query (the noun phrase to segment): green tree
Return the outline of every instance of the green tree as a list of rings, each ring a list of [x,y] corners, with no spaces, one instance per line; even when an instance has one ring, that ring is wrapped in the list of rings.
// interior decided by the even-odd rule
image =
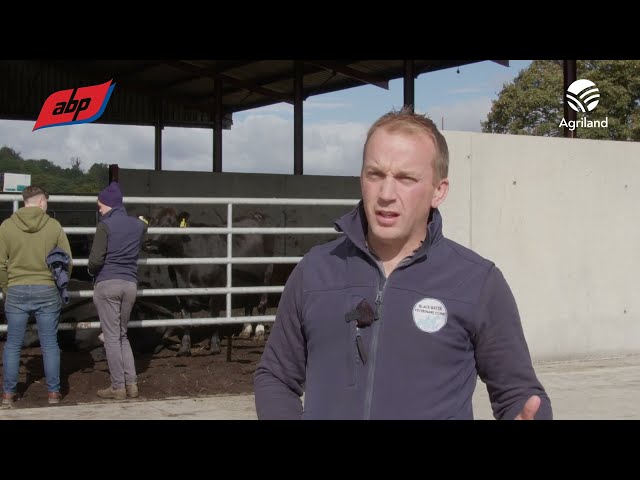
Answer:
[[[97,186],[98,191],[103,189],[108,183],[109,176],[108,165],[106,164],[94,163],[90,168],[87,173],[88,178]]]
[[[544,136],[563,136],[565,128],[559,126],[564,114],[563,107],[564,97],[562,60],[534,60],[528,68],[522,70],[513,81],[505,84],[497,99],[493,103],[486,121],[482,122],[482,131],[488,133],[502,133]],[[577,78],[586,78],[595,83],[600,93],[599,103],[596,109],[586,115],[578,113],[578,120],[584,117],[590,120],[603,120],[607,118],[608,128],[578,128],[577,136],[581,138],[640,141],[640,60],[577,60]]]
[[[32,184],[41,186],[51,193],[60,194],[91,193],[97,193],[108,184],[108,164],[93,164],[86,174],[82,170],[80,157],[71,157],[71,168],[62,168],[45,159],[35,160],[24,160],[20,153],[9,147],[5,146],[0,149],[0,173],[21,173],[30,174]]]
[[[71,165],[71,169],[74,171],[78,171],[82,172],[82,162],[80,158],[78,157],[71,157],[70,161]]]

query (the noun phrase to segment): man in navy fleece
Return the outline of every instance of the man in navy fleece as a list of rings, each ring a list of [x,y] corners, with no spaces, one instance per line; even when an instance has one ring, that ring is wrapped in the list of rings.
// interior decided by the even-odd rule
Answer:
[[[111,380],[110,387],[96,391],[99,397],[120,400],[139,395],[135,363],[128,337],[128,323],[137,295],[138,258],[143,238],[148,226],[140,219],[128,215],[123,204],[123,195],[118,182],[112,182],[98,194],[97,204],[101,217],[97,227],[88,261],[88,272],[95,277],[93,301],[97,309],[104,338],[104,343]]]
[[[472,400],[478,374],[487,387],[494,415],[498,419],[552,419],[551,403],[534,371],[514,297],[500,270],[492,262],[443,236],[441,215],[438,209],[447,196],[449,154],[445,139],[431,120],[408,109],[386,113],[370,127],[364,147],[361,180],[362,199],[358,206],[335,223],[343,237],[311,249],[298,264],[286,284],[271,333],[255,375],[255,403],[259,419],[473,419]]]

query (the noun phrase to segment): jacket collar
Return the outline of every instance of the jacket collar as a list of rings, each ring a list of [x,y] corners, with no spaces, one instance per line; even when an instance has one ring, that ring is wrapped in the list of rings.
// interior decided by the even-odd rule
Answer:
[[[113,215],[117,215],[124,214],[126,215],[126,211],[124,207],[122,206],[113,207],[110,211],[105,214],[101,216],[101,219],[105,219],[108,218]]]
[[[368,229],[368,225],[362,199],[356,207],[349,212],[338,219],[335,223],[335,227],[338,232],[343,232],[355,246],[366,253],[370,253],[367,247],[366,240],[366,236]],[[431,209],[430,218],[427,227],[426,239],[415,252],[415,257],[417,258],[426,252],[430,246],[436,243],[443,237],[442,232],[442,218],[441,214],[437,208]]]

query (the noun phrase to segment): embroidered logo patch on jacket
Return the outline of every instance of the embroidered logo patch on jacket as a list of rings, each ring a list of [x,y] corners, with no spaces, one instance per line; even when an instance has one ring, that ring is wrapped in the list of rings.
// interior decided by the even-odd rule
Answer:
[[[432,298],[423,298],[414,305],[412,312],[414,322],[419,329],[424,332],[431,333],[437,332],[445,326],[448,316],[447,310],[444,304],[439,300]]]

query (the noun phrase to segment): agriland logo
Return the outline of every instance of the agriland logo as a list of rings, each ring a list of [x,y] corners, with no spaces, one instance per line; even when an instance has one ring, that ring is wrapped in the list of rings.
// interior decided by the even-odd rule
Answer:
[[[593,82],[587,79],[578,79],[569,86],[566,93],[566,99],[570,108],[577,112],[586,114],[593,111],[597,106],[599,102],[600,96],[599,90]],[[588,120],[585,116],[581,119],[568,121],[563,117],[558,127],[568,127],[572,132],[576,127],[587,128],[608,128],[608,116],[603,120]]]
[[[593,111],[599,103],[600,94],[598,89],[594,83],[586,79],[578,79],[568,87],[566,95],[567,101],[570,107],[577,112],[582,112],[584,113]]]

